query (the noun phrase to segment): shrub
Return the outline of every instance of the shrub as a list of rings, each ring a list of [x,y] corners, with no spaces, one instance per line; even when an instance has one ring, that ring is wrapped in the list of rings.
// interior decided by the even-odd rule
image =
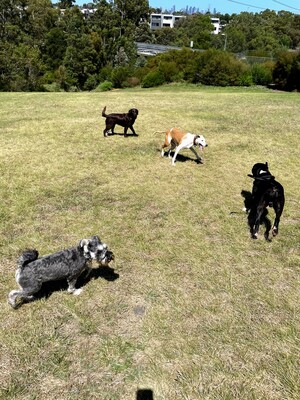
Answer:
[[[165,82],[171,82],[175,80],[176,80],[176,76],[178,73],[178,68],[175,62],[173,61],[162,61],[159,65],[159,71],[163,74]]]
[[[223,86],[228,86],[239,85],[242,77],[247,72],[247,65],[240,61],[230,54],[221,50],[212,50],[214,49],[206,51],[199,56],[197,63],[196,73],[193,78],[193,81],[208,85]]]
[[[272,81],[272,67],[274,66],[269,63],[259,64],[260,63],[256,63],[252,65],[251,70],[252,79],[254,84],[259,85],[265,85],[265,86],[269,85]]]
[[[273,79],[276,84],[282,89],[290,91],[293,90],[300,90],[300,52],[296,53],[283,52],[279,54],[277,62],[275,64],[273,72]]]
[[[99,80],[97,76],[98,75],[89,75],[84,85],[83,89],[86,90],[92,90],[96,88],[98,84]]]
[[[126,81],[124,85],[127,87],[135,87],[140,85],[140,79],[138,77],[132,76],[134,77],[129,77]]]
[[[96,91],[103,92],[111,90],[113,87],[113,86],[112,82],[108,81],[105,81],[100,84],[99,84],[95,90]]]
[[[245,73],[241,74],[242,75],[238,78],[238,82],[237,82],[239,86],[251,86],[253,85],[253,81],[252,76],[250,71],[246,71]]]
[[[147,88],[154,87],[162,85],[165,81],[163,73],[161,71],[155,70],[157,71],[152,71],[147,74],[144,78],[142,82],[142,86],[143,88]]]
[[[107,81],[111,81],[111,75],[113,68],[111,65],[107,65],[101,69],[99,75],[99,81],[102,82]]]
[[[54,82],[50,84],[45,84],[43,85],[43,89],[47,92],[62,92],[63,90],[57,82]]]
[[[126,81],[130,75],[129,67],[121,66],[122,67],[117,67],[112,70],[111,76],[111,80],[115,88],[123,88]]]

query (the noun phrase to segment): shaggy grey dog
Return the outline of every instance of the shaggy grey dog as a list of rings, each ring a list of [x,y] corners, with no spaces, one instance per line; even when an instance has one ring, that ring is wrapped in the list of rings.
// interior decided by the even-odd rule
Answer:
[[[114,258],[113,252],[109,251],[106,244],[101,242],[98,236],[94,236],[89,239],[82,239],[76,247],[68,249],[40,258],[37,250],[25,250],[18,260],[18,268],[16,272],[16,281],[22,289],[10,291],[8,298],[8,302],[13,308],[17,308],[23,301],[30,301],[34,299],[34,295],[40,290],[44,282],[66,279],[68,283],[68,292],[76,295],[80,294],[82,289],[76,289],[75,287],[78,277],[85,271],[90,272],[92,259],[102,266],[107,266]],[[19,297],[19,302],[16,301]]]

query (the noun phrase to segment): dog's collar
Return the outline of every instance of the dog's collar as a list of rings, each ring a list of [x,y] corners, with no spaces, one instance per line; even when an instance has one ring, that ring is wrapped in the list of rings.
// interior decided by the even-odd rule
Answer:
[[[270,174],[256,177],[250,174],[248,174],[248,176],[255,180],[264,181],[271,180],[275,180],[275,176],[269,175]]]
[[[101,259],[97,261],[99,261],[99,262],[103,261],[106,257],[106,252],[107,254],[106,250],[105,252]]]

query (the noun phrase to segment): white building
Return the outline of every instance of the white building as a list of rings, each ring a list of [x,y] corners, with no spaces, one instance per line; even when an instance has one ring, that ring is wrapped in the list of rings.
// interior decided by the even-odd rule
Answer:
[[[211,20],[211,22],[214,26],[214,32],[212,33],[216,34],[219,34],[221,30],[220,18],[219,20],[219,18],[215,18],[214,17],[210,18]]]
[[[182,18],[185,18],[185,16],[176,15],[170,14],[151,14],[150,17],[150,27],[152,30],[159,29],[165,27],[173,28],[176,21],[177,21]]]
[[[176,21],[177,21],[182,18],[186,18],[187,17],[182,15],[164,14],[160,14],[154,13],[150,15],[150,28],[153,30],[160,29],[164,27],[166,27],[173,28]],[[220,33],[221,29],[220,19],[212,17],[211,22],[214,26],[214,31],[211,33],[216,34]]]

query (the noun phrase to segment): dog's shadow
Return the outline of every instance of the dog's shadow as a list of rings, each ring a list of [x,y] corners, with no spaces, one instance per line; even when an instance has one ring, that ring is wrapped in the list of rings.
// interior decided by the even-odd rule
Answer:
[[[176,158],[176,162],[178,161],[184,163],[182,162],[192,161],[198,164],[203,164],[203,162],[192,157],[186,156],[188,155],[178,154]],[[168,152],[167,150],[164,154],[164,157],[168,158]],[[170,152],[171,158],[173,157],[175,152]],[[161,151],[160,148],[159,151]]]
[[[88,284],[91,280],[102,278],[108,281],[114,281],[119,278],[119,274],[115,273],[114,269],[107,266],[105,267],[92,268],[89,274],[86,276],[84,272],[78,279],[76,284],[76,288],[82,288]],[[44,283],[40,291],[34,295],[34,300],[38,300],[43,298],[48,299],[54,292],[61,291],[66,291],[68,287],[67,280],[61,280],[59,281],[52,281]]]
[[[116,132],[112,133],[111,131],[109,132],[107,132],[107,137],[112,136],[122,136],[126,138],[127,137],[137,137],[140,135],[136,134],[131,133],[133,132],[128,133],[128,131],[126,135],[125,136],[124,132]]]

